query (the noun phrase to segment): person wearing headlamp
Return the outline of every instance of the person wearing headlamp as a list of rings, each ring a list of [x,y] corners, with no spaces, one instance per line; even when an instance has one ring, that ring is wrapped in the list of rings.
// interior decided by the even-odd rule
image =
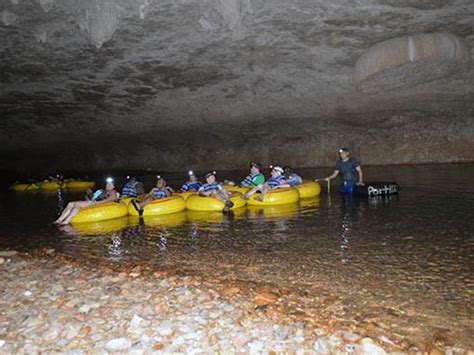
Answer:
[[[158,199],[162,199],[171,196],[173,192],[173,189],[167,186],[166,187],[166,182],[161,176],[157,176],[157,181],[155,187],[151,189],[149,193],[139,202],[134,199],[130,201],[139,214],[139,216],[143,216],[143,208],[148,204]]]
[[[130,197],[134,198],[136,197],[144,194],[144,188],[143,184],[139,181],[137,179],[135,176],[127,176],[128,182],[123,186],[121,196],[125,198],[126,197]]]
[[[241,186],[250,187],[255,187],[264,183],[265,179],[264,175],[260,172],[262,166],[258,163],[252,162],[250,164],[250,173],[240,184]]]
[[[273,189],[290,187],[286,180],[284,174],[283,176],[284,170],[279,166],[271,166],[271,177],[266,182],[255,187],[242,196],[246,199],[257,192],[261,192],[260,196],[256,197],[255,200],[259,201],[263,201],[264,196],[269,190]]]
[[[199,182],[196,176],[193,171],[189,171],[188,174],[189,177],[187,182],[184,183],[181,187],[181,192],[193,191],[197,192],[201,187],[202,186],[201,182]]]
[[[73,217],[77,215],[81,209],[94,205],[117,201],[119,197],[118,193],[115,189],[114,180],[110,177],[106,179],[106,183],[105,190],[100,189],[94,192],[91,197],[87,197],[86,200],[80,201],[73,201],[68,203],[68,204],[61,214],[53,223],[59,225],[65,225],[69,224]]]
[[[329,176],[324,179],[330,184],[330,180],[336,177],[340,174],[342,178],[342,182],[340,186],[340,192],[346,194],[352,194],[355,186],[364,186],[363,177],[363,172],[359,162],[354,158],[350,157],[350,152],[348,148],[342,148],[338,151],[340,159],[337,163],[334,172]]]
[[[260,172],[261,168],[260,164],[255,162],[251,162],[249,167],[250,171],[249,175],[246,176],[239,184],[239,186],[246,187],[254,187],[264,183],[265,179],[264,175]],[[230,185],[236,185],[234,181],[224,180],[224,183]]]
[[[213,171],[206,174],[206,182],[197,192],[202,196],[209,197],[213,197],[224,203],[224,207],[223,212],[227,212],[235,205],[230,199],[231,193],[223,188],[216,180],[215,174],[217,172]]]

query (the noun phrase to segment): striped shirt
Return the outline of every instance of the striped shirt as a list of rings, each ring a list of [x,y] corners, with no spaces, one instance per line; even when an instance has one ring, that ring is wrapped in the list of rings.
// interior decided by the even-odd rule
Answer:
[[[181,188],[181,191],[185,192],[188,191],[197,191],[201,188],[202,184],[200,182],[196,181],[189,181],[185,183],[184,183]]]
[[[165,198],[167,197],[167,193],[165,188],[162,188],[158,189],[158,188],[153,191],[153,197],[156,199],[160,199]]]
[[[138,186],[139,182],[137,181],[128,181],[124,186],[122,190],[122,196],[125,197],[137,197],[137,192],[136,187]]]
[[[219,183],[215,182],[216,183],[209,184],[207,183],[201,186],[201,187],[199,190],[199,192],[203,192],[218,191],[222,191],[223,189],[221,185]]]
[[[295,186],[301,184],[302,184],[303,181],[301,177],[297,174],[293,173],[293,175],[292,173],[286,181],[291,186]]]
[[[267,181],[268,186],[273,189],[274,188],[279,187],[277,186],[286,184],[286,181],[284,176],[282,175],[278,175],[280,176],[272,177]]]

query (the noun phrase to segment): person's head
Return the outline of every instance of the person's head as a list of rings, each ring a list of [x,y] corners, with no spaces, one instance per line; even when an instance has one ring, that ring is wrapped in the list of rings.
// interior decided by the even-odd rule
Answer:
[[[286,176],[290,176],[293,172],[291,166],[288,165],[283,167],[284,175]]]
[[[339,155],[342,160],[346,159],[348,158],[350,153],[348,149],[349,148],[342,147],[344,148],[340,148],[338,152],[339,152]]]
[[[250,171],[252,174],[256,174],[260,172],[261,166],[260,164],[255,162],[251,162],[250,165]]]
[[[106,180],[106,190],[113,190],[115,187],[113,178],[109,177]]]
[[[157,177],[156,187],[159,188],[164,188],[166,186],[166,182],[162,177],[158,176]]]
[[[282,175],[284,171],[283,170],[280,166],[272,166],[271,174],[273,178],[274,177]]]
[[[216,177],[215,176],[216,172],[214,171],[207,173],[206,176],[206,182],[209,184],[211,184],[215,182],[216,181]]]
[[[197,181],[197,178],[193,171],[190,171],[188,172],[189,180],[190,181],[194,182]]]
[[[127,176],[127,180],[131,182],[136,182],[137,180],[135,176],[129,176],[131,175]]]

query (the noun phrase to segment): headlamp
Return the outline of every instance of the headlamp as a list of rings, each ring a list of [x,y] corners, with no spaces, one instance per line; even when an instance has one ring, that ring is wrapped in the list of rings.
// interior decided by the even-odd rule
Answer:
[[[114,181],[112,177],[108,177],[106,180],[107,183],[113,183],[113,181]]]

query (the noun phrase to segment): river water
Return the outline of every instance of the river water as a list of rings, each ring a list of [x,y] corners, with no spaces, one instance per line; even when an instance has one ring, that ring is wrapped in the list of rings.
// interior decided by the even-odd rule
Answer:
[[[342,198],[334,185],[329,196],[324,187],[320,197],[277,208],[243,209],[230,214],[185,212],[141,220],[126,218],[84,226],[73,226],[59,229],[51,224],[64,204],[73,199],[81,198],[81,194],[31,192],[25,193],[2,192],[0,204],[0,246],[28,251],[43,248],[51,248],[87,263],[96,260],[114,263],[144,263],[152,267],[172,269],[204,275],[210,278],[254,284],[266,283],[290,290],[297,296],[302,317],[312,316],[322,323],[358,329],[407,339],[416,343],[440,343],[474,349],[474,164],[461,165],[374,167],[364,168],[367,181],[396,181],[403,188],[398,196],[369,198]],[[327,176],[331,169],[305,169],[300,173],[307,178]],[[170,185],[179,186],[182,175],[162,173]],[[236,178],[245,175],[244,171],[221,172],[219,178]],[[150,173],[139,176],[149,188],[155,175]],[[120,185],[122,174],[115,174]],[[94,176],[99,182],[105,176]]]

